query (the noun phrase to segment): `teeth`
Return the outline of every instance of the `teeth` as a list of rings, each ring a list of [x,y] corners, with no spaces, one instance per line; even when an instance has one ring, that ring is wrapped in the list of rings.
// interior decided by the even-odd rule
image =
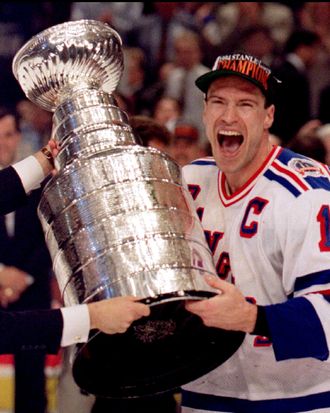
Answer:
[[[231,136],[240,136],[241,134],[239,132],[235,131],[219,131],[218,133],[222,135]]]

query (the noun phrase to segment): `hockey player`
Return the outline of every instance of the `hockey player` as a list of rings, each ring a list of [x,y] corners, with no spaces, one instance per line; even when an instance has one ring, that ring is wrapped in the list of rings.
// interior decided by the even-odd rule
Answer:
[[[182,412],[288,413],[299,412],[330,412],[330,366],[329,359],[330,337],[330,176],[328,166],[270,143],[268,131],[274,119],[275,108],[271,101],[277,87],[282,87],[264,64],[251,55],[233,54],[218,57],[212,70],[197,79],[196,84],[205,94],[203,121],[214,157],[200,159],[183,168],[185,179],[190,190],[216,265],[219,278],[210,278],[208,282],[219,291],[218,295],[207,300],[186,303],[186,309],[201,317],[206,326],[247,332],[246,338],[237,352],[223,364],[211,372],[184,386],[182,392]]]

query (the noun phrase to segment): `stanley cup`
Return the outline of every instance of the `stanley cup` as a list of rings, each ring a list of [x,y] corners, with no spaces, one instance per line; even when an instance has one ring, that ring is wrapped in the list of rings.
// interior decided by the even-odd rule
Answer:
[[[239,346],[243,338],[241,333],[229,332],[205,327],[199,319],[184,309],[184,300],[203,299],[216,294],[204,280],[206,274],[216,274],[211,254],[206,242],[200,222],[194,210],[189,193],[182,181],[180,167],[167,155],[155,149],[140,146],[129,124],[128,117],[118,106],[112,94],[118,85],[123,69],[122,43],[119,34],[106,24],[91,20],[80,20],[56,25],[36,35],[19,50],[13,61],[13,72],[28,98],[46,110],[53,112],[53,136],[60,144],[61,149],[56,160],[58,172],[45,186],[38,211],[53,264],[53,268],[66,306],[126,295],[135,295],[151,306],[151,315],[134,323],[125,334],[108,335],[93,330],[86,344],[76,346],[73,364],[73,375],[78,385],[87,392],[106,397],[120,398],[137,397],[165,391],[181,385],[211,370],[231,356]]]

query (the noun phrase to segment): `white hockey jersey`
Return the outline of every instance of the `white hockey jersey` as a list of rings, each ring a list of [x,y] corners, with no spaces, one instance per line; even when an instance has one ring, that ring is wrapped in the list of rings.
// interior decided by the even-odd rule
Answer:
[[[330,184],[329,167],[280,147],[274,147],[271,153],[257,172],[239,191],[232,195],[228,194],[224,175],[218,169],[213,158],[200,159],[183,168],[183,175],[192,196],[220,277],[234,283],[246,297],[265,307],[272,342],[267,338],[248,334],[238,351],[223,364],[211,372],[184,386],[182,390],[182,412],[288,413],[299,412],[330,412]]]

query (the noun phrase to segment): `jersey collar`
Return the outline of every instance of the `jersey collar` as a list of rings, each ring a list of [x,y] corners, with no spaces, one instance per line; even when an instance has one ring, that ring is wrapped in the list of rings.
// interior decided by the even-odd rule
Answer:
[[[232,194],[228,193],[225,174],[219,171],[218,182],[218,186],[219,196],[222,203],[225,207],[229,206],[239,201],[247,195],[251,191],[255,184],[259,176],[263,174],[265,171],[278,155],[282,151],[281,147],[275,145],[261,166],[239,190]]]

